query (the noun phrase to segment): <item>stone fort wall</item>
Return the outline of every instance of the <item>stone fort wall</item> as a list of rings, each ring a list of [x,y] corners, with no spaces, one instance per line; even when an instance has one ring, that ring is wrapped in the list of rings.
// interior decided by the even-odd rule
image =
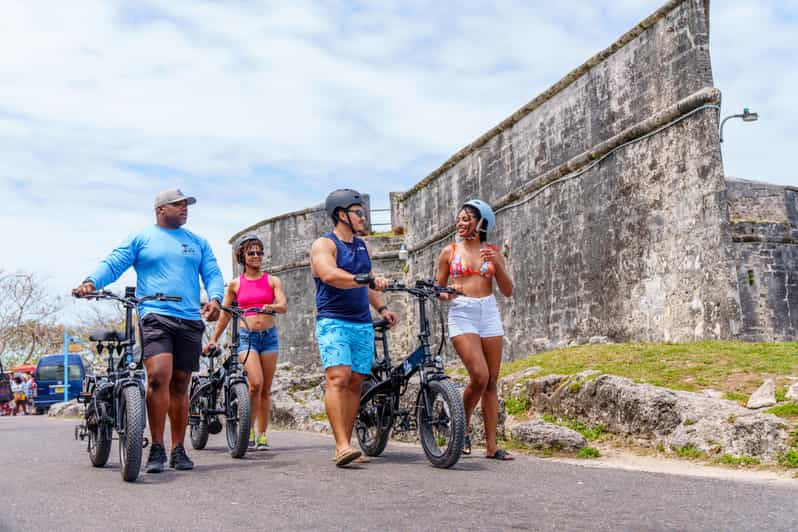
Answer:
[[[724,180],[718,133],[720,94],[713,86],[709,49],[708,0],[672,0],[609,46],[454,156],[408,191],[391,193],[391,219],[396,237],[370,239],[376,272],[408,280],[433,277],[438,252],[453,239],[456,210],[465,200],[476,197],[489,201],[497,213],[497,227],[489,239],[502,248],[516,288],[512,298],[497,296],[506,330],[505,357],[513,360],[533,352],[601,336],[616,341],[686,341],[712,338],[795,339],[797,325],[796,191],[740,184]],[[306,259],[311,241],[330,227],[322,211],[317,207],[262,222],[251,227],[267,241],[267,268],[286,279],[292,310],[280,320],[283,359],[310,365],[319,364],[313,333],[315,292]],[[414,312],[391,337],[403,347],[411,343]],[[747,213],[777,205],[786,214],[778,220]],[[400,263],[396,250],[403,241],[410,252],[407,264]],[[392,307],[405,303],[390,295]]]

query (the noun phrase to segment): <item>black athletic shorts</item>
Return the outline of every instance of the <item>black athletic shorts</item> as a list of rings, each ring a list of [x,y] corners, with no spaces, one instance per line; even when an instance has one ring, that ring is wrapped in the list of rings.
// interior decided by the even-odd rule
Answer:
[[[202,338],[205,326],[202,320],[190,320],[157,314],[149,313],[141,321],[141,332],[144,359],[163,353],[173,353],[173,368],[184,371],[190,372],[199,370],[199,360],[202,348]]]

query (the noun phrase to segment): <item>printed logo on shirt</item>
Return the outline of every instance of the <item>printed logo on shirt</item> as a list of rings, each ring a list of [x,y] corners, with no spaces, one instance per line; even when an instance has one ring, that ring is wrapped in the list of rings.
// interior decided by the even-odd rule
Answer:
[[[187,255],[194,255],[196,254],[196,250],[194,248],[187,244],[181,244],[182,246],[182,254]]]

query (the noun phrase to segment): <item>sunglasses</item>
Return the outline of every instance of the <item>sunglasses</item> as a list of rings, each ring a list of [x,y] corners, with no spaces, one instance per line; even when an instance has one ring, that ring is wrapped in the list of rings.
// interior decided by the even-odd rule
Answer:
[[[255,256],[262,257],[264,256],[264,252],[262,251],[249,251],[245,254],[249,257],[253,257]]]
[[[354,214],[359,217],[361,218],[365,218],[366,216],[366,212],[362,209],[352,209],[347,211],[348,212]]]

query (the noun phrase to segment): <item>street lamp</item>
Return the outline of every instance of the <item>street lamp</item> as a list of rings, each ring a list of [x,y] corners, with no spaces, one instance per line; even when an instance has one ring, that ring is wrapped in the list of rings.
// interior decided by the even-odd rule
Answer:
[[[726,121],[733,118],[741,118],[745,122],[753,122],[758,120],[758,113],[754,112],[751,112],[749,108],[744,108],[742,114],[736,114],[728,116],[723,119],[721,123],[719,132],[720,134],[720,142],[723,143],[723,127]]]

